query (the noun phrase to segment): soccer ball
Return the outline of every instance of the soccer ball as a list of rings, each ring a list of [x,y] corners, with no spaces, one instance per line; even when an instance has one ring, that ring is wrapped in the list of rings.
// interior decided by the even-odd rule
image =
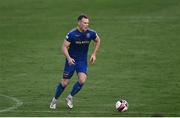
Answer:
[[[123,99],[119,100],[118,100],[115,105],[116,109],[120,112],[124,112],[124,111],[128,110],[128,106],[129,106],[127,101],[125,100],[121,100]]]

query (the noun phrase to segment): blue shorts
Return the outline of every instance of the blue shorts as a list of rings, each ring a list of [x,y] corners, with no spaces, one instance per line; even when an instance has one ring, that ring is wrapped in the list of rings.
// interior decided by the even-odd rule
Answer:
[[[76,60],[75,65],[69,65],[67,60],[66,60],[64,69],[63,78],[64,79],[70,79],[73,75],[76,70],[77,73],[81,72],[87,74],[88,68],[88,66],[87,61],[77,61]]]

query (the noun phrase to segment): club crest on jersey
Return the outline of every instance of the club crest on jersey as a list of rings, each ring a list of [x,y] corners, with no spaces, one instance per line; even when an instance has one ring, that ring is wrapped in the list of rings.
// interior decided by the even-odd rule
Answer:
[[[86,36],[86,38],[90,38],[90,33],[87,33]]]

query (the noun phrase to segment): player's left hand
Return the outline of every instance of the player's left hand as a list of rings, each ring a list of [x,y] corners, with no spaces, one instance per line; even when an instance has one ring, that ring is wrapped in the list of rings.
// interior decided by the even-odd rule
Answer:
[[[90,58],[91,65],[92,63],[93,65],[96,59],[96,55],[93,53]]]

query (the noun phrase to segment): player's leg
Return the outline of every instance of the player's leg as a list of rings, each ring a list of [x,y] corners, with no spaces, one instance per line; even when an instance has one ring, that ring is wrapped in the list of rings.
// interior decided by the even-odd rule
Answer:
[[[66,99],[68,107],[71,108],[73,108],[73,96],[75,95],[80,91],[87,79],[87,63],[83,62],[80,62],[76,65],[76,67],[77,65],[76,70],[78,74],[78,80],[74,85],[71,92],[70,93],[67,97]]]
[[[86,73],[82,72],[79,72],[78,75],[78,80],[74,85],[72,90],[70,94],[72,96],[76,95],[81,89],[82,87],[85,83],[87,79],[87,77]]]
[[[56,89],[54,97],[53,96],[52,100],[50,104],[50,108],[52,109],[56,109],[56,107],[57,101],[60,96],[63,92],[67,85],[68,85],[70,80],[68,79],[62,79],[61,84],[60,82]]]
[[[87,79],[87,73],[88,69],[87,62],[85,61],[81,61],[76,64],[76,69],[78,77],[78,81],[74,84],[73,88],[70,94],[73,96],[78,93],[81,89],[82,87],[85,83]]]
[[[56,89],[55,96],[54,95],[55,99],[58,99],[63,92],[64,90],[68,85],[70,81],[70,79],[64,79],[66,78],[62,79],[61,84],[60,82]]]
[[[50,107],[52,109],[56,109],[57,100],[63,92],[65,88],[66,88],[70,81],[70,79],[72,76],[75,70],[75,67],[73,65],[69,65],[67,62],[67,60],[64,68],[63,80],[62,78],[61,84],[60,82],[58,86],[57,86],[55,94],[51,102]]]

